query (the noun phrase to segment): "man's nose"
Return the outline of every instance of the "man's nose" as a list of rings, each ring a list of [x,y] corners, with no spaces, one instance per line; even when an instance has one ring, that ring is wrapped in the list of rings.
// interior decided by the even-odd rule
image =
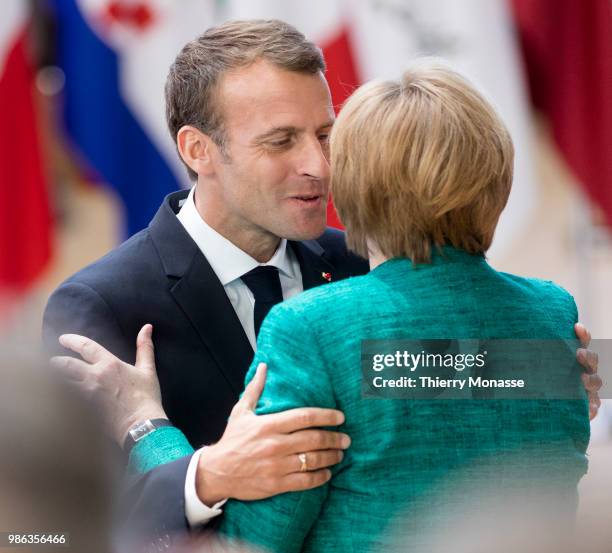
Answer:
[[[298,173],[303,176],[320,179],[327,179],[330,175],[330,169],[326,144],[322,143],[318,138],[314,137],[304,141],[299,155],[298,164]]]

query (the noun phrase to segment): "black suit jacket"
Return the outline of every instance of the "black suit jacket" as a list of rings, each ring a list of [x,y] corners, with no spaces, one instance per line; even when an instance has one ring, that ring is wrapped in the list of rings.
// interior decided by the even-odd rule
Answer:
[[[103,258],[80,271],[60,285],[50,298],[44,315],[43,334],[46,346],[53,353],[67,354],[56,341],[63,332],[89,336],[126,362],[133,363],[135,358],[135,340],[138,332],[145,323],[152,323],[156,362],[165,410],[174,425],[181,429],[195,448],[217,441],[221,436],[230,412],[244,386],[244,378],[253,356],[252,348],[221,284],[204,256],[176,217],[180,201],[187,197],[186,191],[168,195],[148,228],[138,233]],[[333,281],[367,272],[367,262],[347,252],[343,232],[329,228],[318,240],[290,243],[300,264],[304,290],[327,282],[322,273],[330,273]],[[136,503],[144,503],[143,510],[169,530],[185,527],[183,497],[184,478],[189,458],[155,469],[133,489]]]

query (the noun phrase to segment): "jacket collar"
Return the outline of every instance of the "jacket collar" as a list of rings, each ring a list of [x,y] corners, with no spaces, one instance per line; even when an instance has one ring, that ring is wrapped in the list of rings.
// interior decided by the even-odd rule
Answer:
[[[170,292],[214,358],[220,371],[237,395],[243,390],[245,373],[253,357],[253,351],[241,324],[221,284],[207,260],[176,217],[182,200],[187,199],[188,191],[182,191],[168,195],[150,224],[149,231],[165,272],[169,280]],[[289,241],[289,245],[293,248],[300,264],[304,289],[308,289],[326,282],[325,273],[333,273],[335,267],[325,258],[325,250],[316,240],[300,242]]]
[[[302,281],[304,290],[318,286],[327,282],[326,275],[333,275],[335,271],[335,267],[327,258],[326,253],[322,246],[314,239],[309,241],[290,241],[289,244],[293,249],[299,262],[302,275]]]
[[[186,273],[193,261],[194,256],[199,252],[198,248],[176,216],[182,203],[188,197],[188,191],[180,191],[167,195],[149,225],[149,231],[167,276],[171,277],[180,278]]]
[[[184,276],[192,264],[194,256],[201,253],[198,247],[188,234],[176,216],[183,202],[187,198],[189,191],[178,191],[167,196],[149,225],[150,232],[167,276],[178,278]],[[288,241],[289,247],[293,248],[299,261],[302,274],[303,284],[305,290],[321,284],[326,281],[322,274],[332,272],[335,268],[328,258],[325,250],[316,239],[306,241]]]

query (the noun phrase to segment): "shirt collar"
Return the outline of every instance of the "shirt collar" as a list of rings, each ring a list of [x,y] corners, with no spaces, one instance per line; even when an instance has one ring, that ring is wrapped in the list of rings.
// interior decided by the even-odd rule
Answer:
[[[200,215],[195,205],[194,194],[195,186],[193,186],[187,198],[184,202],[177,216],[179,220],[206,258],[223,286],[237,279],[254,268],[267,265],[276,267],[288,277],[295,278],[286,239],[281,239],[279,246],[270,260],[265,263],[261,263],[242,250],[207,224]]]

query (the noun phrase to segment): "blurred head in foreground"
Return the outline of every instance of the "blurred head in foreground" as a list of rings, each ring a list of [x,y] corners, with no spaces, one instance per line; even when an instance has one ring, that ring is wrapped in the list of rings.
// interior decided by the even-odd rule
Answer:
[[[359,88],[345,104],[333,128],[331,138],[332,192],[339,215],[346,228],[349,247],[364,257],[373,246],[387,257],[407,257],[416,262],[429,262],[432,246],[446,244],[473,253],[485,253],[490,246],[499,217],[508,199],[513,176],[513,146],[509,133],[492,107],[462,76],[434,62],[423,62],[406,72],[399,81],[373,81]]]
[[[36,532],[53,533],[68,532],[71,550],[98,552],[110,551],[110,508],[113,478],[102,432],[96,416],[72,392],[50,377],[50,373],[36,357],[9,350],[0,344],[0,491],[0,527],[2,531],[31,533]],[[33,545],[32,551],[39,550],[41,546]],[[20,551],[28,551],[27,547],[20,546]]]

